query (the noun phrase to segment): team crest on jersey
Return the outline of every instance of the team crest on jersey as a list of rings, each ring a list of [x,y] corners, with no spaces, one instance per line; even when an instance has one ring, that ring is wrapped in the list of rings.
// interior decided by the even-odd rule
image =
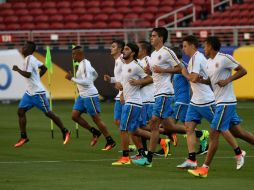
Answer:
[[[158,60],[162,60],[160,59],[162,58],[160,54],[158,57]]]
[[[128,72],[131,73],[131,69],[128,69]]]

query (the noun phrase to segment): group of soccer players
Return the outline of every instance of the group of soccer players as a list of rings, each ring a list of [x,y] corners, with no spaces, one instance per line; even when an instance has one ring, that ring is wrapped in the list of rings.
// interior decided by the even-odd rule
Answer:
[[[161,146],[166,157],[169,151],[170,138],[176,147],[177,142],[176,133],[187,134],[188,159],[181,164],[177,165],[177,168],[188,169],[189,173],[195,176],[204,177],[208,175],[209,167],[218,147],[219,135],[223,136],[235,152],[237,165],[235,169],[239,170],[244,164],[244,159],[246,152],[239,147],[234,137],[240,138],[251,144],[254,144],[254,135],[240,128],[240,119],[236,112],[236,98],[233,91],[232,82],[244,76],[247,72],[232,56],[220,53],[220,42],[217,37],[212,36],[207,38],[204,43],[205,56],[198,50],[199,42],[195,36],[186,36],[183,40],[183,52],[191,58],[188,64],[182,61],[182,51],[178,48],[168,48],[163,44],[167,41],[168,33],[166,28],[161,27],[152,29],[151,42],[142,41],[138,43],[125,43],[121,41],[113,41],[111,48],[111,55],[115,59],[114,76],[104,75],[104,81],[112,83],[119,92],[115,99],[114,116],[115,123],[119,128],[121,140],[122,157],[111,165],[128,165],[132,162],[137,165],[151,167],[157,144]],[[79,95],[73,107],[72,119],[84,128],[89,130],[92,134],[91,146],[95,145],[102,132],[106,140],[106,144],[103,150],[111,150],[116,144],[100,117],[100,105],[97,90],[94,83],[98,75],[89,61],[85,59],[84,52],[81,46],[77,46],[72,49],[73,60],[79,63],[75,77],[73,73],[68,73],[65,78],[77,84]],[[62,131],[65,144],[70,140],[70,132],[63,125],[60,119],[50,110],[45,91],[40,81],[40,77],[47,71],[46,67],[32,55],[36,45],[32,42],[27,42],[22,50],[25,60],[23,70],[13,65],[13,70],[18,72],[27,79],[28,89],[20,102],[18,112],[21,137],[14,147],[20,147],[28,141],[26,130],[26,112],[34,106],[43,111],[47,117],[51,118]],[[200,142],[200,152],[207,152],[206,158],[202,167],[197,167],[196,153],[195,146],[198,138]],[[203,117],[211,124],[210,134],[205,130],[197,130],[197,126]],[[130,140],[135,144],[139,153],[133,157],[129,157],[129,148]],[[81,117],[81,113],[88,113],[98,128],[91,127],[85,119]],[[168,135],[168,138],[160,138],[160,134]],[[184,124],[177,124],[179,120]],[[149,146],[145,144],[149,139]],[[209,147],[207,141],[209,136]],[[232,75],[232,70],[236,71]]]

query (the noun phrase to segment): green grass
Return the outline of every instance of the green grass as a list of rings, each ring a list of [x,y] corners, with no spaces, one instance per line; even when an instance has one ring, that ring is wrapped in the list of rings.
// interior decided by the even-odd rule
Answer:
[[[238,139],[240,145],[247,153],[246,163],[243,169],[239,171],[235,171],[235,161],[233,157],[233,151],[221,137],[219,148],[209,173],[209,177],[205,179],[194,178],[185,171],[177,170],[175,166],[183,161],[187,153],[186,141],[182,136],[178,136],[180,142],[178,147],[171,150],[172,156],[166,159],[162,158],[155,159],[152,168],[146,168],[138,167],[133,165],[124,167],[111,166],[111,163],[117,159],[120,155],[120,140],[117,129],[113,124],[113,103],[102,103],[102,117],[109,129],[112,135],[118,142],[117,147],[111,151],[107,152],[101,151],[106,141],[101,137],[95,148],[89,145],[91,137],[89,132],[81,128],[79,129],[80,137],[78,140],[75,136],[75,126],[70,117],[72,106],[72,102],[54,102],[55,111],[62,119],[65,125],[74,132],[68,145],[63,146],[60,132],[55,126],[55,138],[51,140],[49,121],[41,112],[36,109],[31,110],[27,115],[27,129],[30,140],[26,145],[18,149],[13,148],[13,144],[18,140],[19,136],[17,114],[16,116],[17,103],[0,105],[0,113],[1,117],[0,126],[0,190],[37,189],[35,190],[46,189],[72,190],[81,189],[95,190],[102,189],[118,190],[127,189],[179,189],[183,190],[192,189],[215,189],[219,190],[246,189],[252,189],[254,185],[254,150],[252,146]],[[238,113],[243,120],[242,126],[248,130],[254,133],[253,124],[254,102],[241,102],[238,106]],[[203,122],[202,128],[209,128],[208,122]],[[202,164],[204,157],[200,155],[198,164]],[[92,121],[85,116],[90,122]]]

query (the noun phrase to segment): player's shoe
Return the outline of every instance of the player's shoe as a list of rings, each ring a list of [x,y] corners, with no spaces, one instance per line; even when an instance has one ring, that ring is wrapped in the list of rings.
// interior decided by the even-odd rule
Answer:
[[[149,162],[146,157],[141,157],[140,159],[132,160],[133,163],[140,166],[151,167],[152,167],[152,162]]]
[[[64,140],[63,144],[65,145],[69,142],[70,138],[71,132],[67,131],[68,132],[65,132],[64,136]]]
[[[143,156],[139,154],[135,154],[137,155],[134,155],[130,157],[132,161],[133,160],[136,160],[141,158]]]
[[[210,170],[206,167],[199,167],[193,170],[189,169],[188,172],[189,173],[197,177],[199,177],[206,178],[208,175],[208,170]]]
[[[99,134],[94,134],[92,139],[90,143],[91,146],[93,146],[97,143],[98,139],[101,135],[101,132],[97,133]]]
[[[208,151],[209,144],[208,146],[208,143],[205,149],[200,145],[199,151],[195,153],[198,155],[203,155],[207,153]]]
[[[170,147],[169,144],[170,140],[168,139],[161,139],[160,144],[163,150],[164,150],[164,153],[165,159],[168,155]]]
[[[177,168],[182,169],[192,169],[197,168],[197,161],[193,161],[189,159],[188,159],[181,164],[176,166]]]
[[[116,145],[115,141],[109,142],[111,143],[107,142],[105,146],[102,150],[104,151],[108,151],[112,149],[112,148],[116,146]]]
[[[158,150],[160,151],[154,152],[154,155],[162,157],[163,156],[165,156],[164,151],[163,149]]]
[[[178,143],[177,134],[175,133],[173,133],[170,138],[171,141],[174,147],[176,147]]]
[[[125,165],[130,165],[131,164],[130,159],[129,157],[122,157],[117,161],[112,163],[112,165],[116,166]]]
[[[27,138],[20,138],[18,142],[13,146],[16,148],[18,148],[22,146],[30,140]]]
[[[242,153],[241,154],[236,156],[236,160],[237,166],[236,164],[236,169],[239,170],[243,167],[244,163],[244,157],[246,156],[246,152],[242,150]]]

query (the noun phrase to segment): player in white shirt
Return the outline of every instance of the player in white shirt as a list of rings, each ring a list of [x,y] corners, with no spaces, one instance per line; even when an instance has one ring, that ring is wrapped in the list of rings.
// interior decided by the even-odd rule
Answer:
[[[226,140],[234,150],[236,156],[236,160],[237,164],[236,169],[239,170],[244,164],[244,157],[246,153],[245,151],[241,150],[233,136],[233,135],[246,141],[254,145],[254,138],[252,134],[242,129],[240,125],[240,121],[241,121],[236,112],[236,98],[233,90],[233,86],[232,81],[236,80],[242,77],[248,73],[231,55],[225,54],[219,52],[221,46],[219,41],[217,37],[212,36],[207,38],[204,45],[205,55],[209,57],[207,68],[209,79],[203,79],[203,77],[200,77],[199,81],[207,84],[211,84],[214,91],[216,103],[216,108],[213,119],[211,124],[210,135],[210,142],[208,152],[203,166],[194,170],[189,170],[188,172],[195,176],[203,177],[207,177],[208,173],[209,167],[216,152],[218,145],[219,140],[219,136],[221,133]],[[237,71],[232,75],[232,70]]]
[[[100,107],[99,96],[98,91],[94,85],[94,81],[98,75],[94,68],[92,67],[90,62],[85,58],[83,50],[81,46],[77,46],[72,49],[72,54],[73,60],[79,63],[79,65],[76,74],[76,79],[72,73],[68,73],[65,78],[72,81],[77,84],[79,95],[74,104],[72,114],[72,119],[77,123],[84,128],[89,130],[92,133],[93,137],[91,142],[91,146],[94,146],[97,142],[97,140],[102,133],[106,139],[106,144],[104,150],[111,150],[116,144],[112,137],[110,135],[106,126],[101,119],[99,114],[100,112]],[[85,119],[81,117],[81,113],[88,113],[92,118],[94,122],[99,129],[98,130],[93,127],[91,127]]]
[[[19,105],[18,112],[19,120],[19,124],[21,135],[20,141],[14,145],[16,148],[20,147],[24,144],[29,141],[26,131],[26,112],[35,106],[39,109],[44,112],[44,113],[48,118],[52,119],[62,132],[63,133],[64,143],[65,145],[69,141],[70,137],[70,133],[64,126],[60,118],[53,113],[50,108],[48,99],[46,97],[46,92],[39,78],[44,75],[47,69],[42,63],[33,56],[36,46],[34,42],[29,41],[22,47],[22,53],[25,58],[24,68],[22,69],[18,68],[18,66],[14,65],[12,70],[16,71],[24,77],[28,86],[26,92],[22,98]]]
[[[123,92],[120,97],[122,102],[124,98],[125,102],[122,109],[122,113],[120,126],[122,146],[122,150],[123,156],[117,161],[112,163],[112,165],[126,165],[130,164],[129,151],[128,144],[129,146],[129,133],[135,133],[135,132],[139,126],[139,120],[141,112],[142,106],[142,100],[140,92],[140,86],[130,84],[132,80],[141,80],[145,83],[151,82],[152,78],[146,75],[141,67],[137,64],[137,58],[139,49],[137,45],[133,43],[129,43],[125,45],[123,52],[123,57],[125,61],[122,68],[122,77],[121,81]]]
[[[164,128],[166,133],[176,132],[185,133],[185,128],[182,126],[176,126],[173,121],[169,119],[173,112],[171,105],[173,101],[174,92],[172,83],[171,81],[172,73],[178,72],[181,70],[180,63],[173,51],[166,47],[164,45],[168,37],[168,32],[166,28],[160,27],[152,29],[151,43],[155,49],[151,56],[151,63],[150,68],[152,72],[152,76],[155,89],[155,103],[153,109],[153,115],[150,121],[149,125],[152,133],[149,146],[147,157],[142,157],[141,159],[133,160],[135,164],[143,166],[152,166],[152,160],[156,147],[159,137],[159,124],[162,124]],[[165,155],[167,155],[169,150],[168,146],[166,152],[165,150]],[[157,70],[159,68],[164,70],[159,72]]]
[[[201,119],[204,118],[211,124],[214,114],[215,106],[215,101],[213,92],[210,86],[200,83],[197,80],[199,76],[206,78],[208,78],[207,71],[207,60],[202,53],[198,52],[198,47],[199,43],[197,38],[191,34],[190,36],[186,36],[183,40],[183,50],[185,54],[191,57],[187,69],[184,66],[182,70],[184,76],[190,81],[190,85],[192,90],[192,96],[188,108],[186,117],[185,122],[187,138],[188,153],[188,159],[181,164],[177,165],[177,168],[187,169],[189,168],[193,168],[197,167],[196,152],[195,150],[196,140],[195,130],[197,125],[201,123]]]
[[[124,63],[124,61],[122,57],[122,52],[125,45],[126,44],[122,41],[118,40],[114,41],[113,40],[111,47],[111,55],[115,60],[114,73],[114,77],[110,77],[109,75],[104,75],[104,80],[111,83],[116,84],[117,82],[121,82],[122,66]],[[121,115],[122,111],[122,104],[120,101],[120,95],[122,92],[120,89],[119,91],[116,97],[115,97],[114,116],[114,121],[117,126],[120,126]]]

